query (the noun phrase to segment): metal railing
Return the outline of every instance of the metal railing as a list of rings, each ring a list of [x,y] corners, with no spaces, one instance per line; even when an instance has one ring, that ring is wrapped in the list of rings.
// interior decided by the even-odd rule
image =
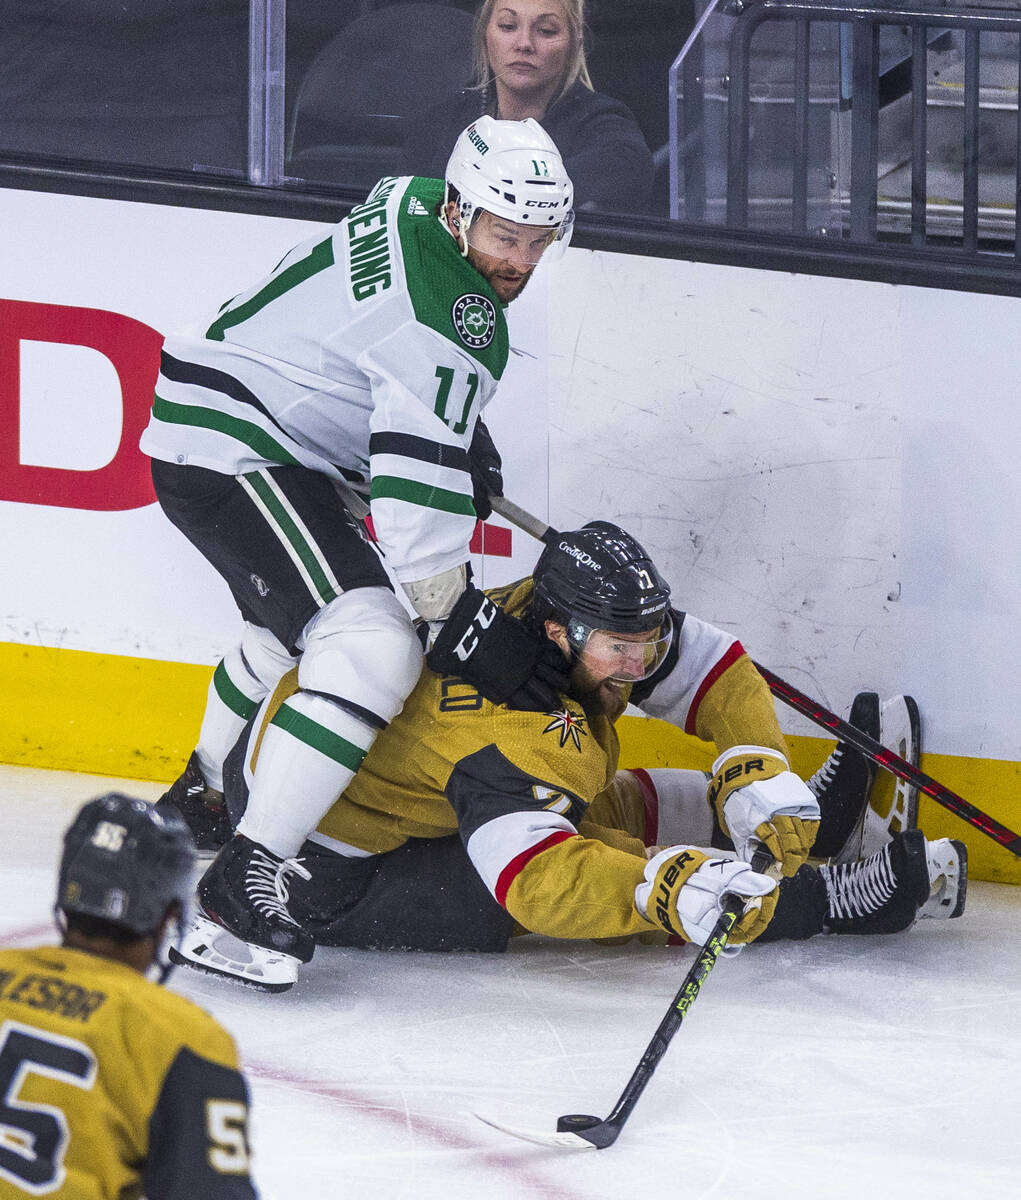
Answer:
[[[897,239],[879,226],[878,146],[880,118],[880,30],[887,25],[910,31],[910,72],[903,90],[910,102],[910,228],[900,239],[914,248],[971,257],[993,253],[1021,258],[1021,227],[1016,219],[1021,197],[1021,106],[1014,102],[1013,243],[980,238],[979,168],[981,35],[1021,32],[1021,12],[1001,9],[915,8],[814,2],[810,0],[756,0],[744,6],[739,0],[723,9],[732,22],[727,49],[727,74],[714,99],[725,93],[725,224],[733,229],[749,229],[750,130],[753,106],[751,61],[753,36],[767,23],[784,23],[790,30],[792,132],[790,140],[791,195],[785,199],[790,219],[784,232],[799,235],[826,231],[809,229],[809,127],[813,77],[812,31],[821,25],[837,26],[850,55],[841,61],[840,107],[850,115],[846,224],[840,234],[851,243],[869,244]],[[949,30],[963,34],[963,85],[959,237],[928,236],[927,56],[932,39]],[[722,198],[706,194],[705,47],[700,40],[679,55],[670,72],[671,119],[670,200],[672,218],[705,222],[710,205]],[[1014,79],[1021,87],[1021,62]]]

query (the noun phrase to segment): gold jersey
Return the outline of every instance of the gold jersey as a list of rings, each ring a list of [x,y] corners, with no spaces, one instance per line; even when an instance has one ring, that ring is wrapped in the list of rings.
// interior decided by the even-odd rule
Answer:
[[[401,712],[377,738],[354,779],[321,822],[312,840],[343,854],[375,854],[395,849],[411,838],[432,838],[459,833],[474,867],[496,899],[526,931],[567,938],[615,938],[647,933],[654,927],[635,908],[634,893],[645,872],[644,842],[635,821],[610,823],[605,815],[625,809],[613,787],[620,749],[614,724],[620,713],[590,714],[568,695],[550,712],[530,712],[494,705],[457,677],[440,677],[425,669]],[[723,749],[744,743],[787,751],[768,689],[736,639],[696,619],[676,614],[675,646],[652,687],[632,694],[641,706]],[[521,615],[530,600],[532,584],[527,580],[489,593],[510,615]],[[281,701],[298,687],[293,671],[264,710],[249,745],[248,775],[258,751],[258,736]]]
[[[239,1200],[256,1196],[249,1173],[247,1085],[239,1071],[234,1041],[214,1019],[190,1001],[155,984],[125,964],[67,947],[0,950],[0,1199],[52,1196],[65,1200],[195,1200]]]

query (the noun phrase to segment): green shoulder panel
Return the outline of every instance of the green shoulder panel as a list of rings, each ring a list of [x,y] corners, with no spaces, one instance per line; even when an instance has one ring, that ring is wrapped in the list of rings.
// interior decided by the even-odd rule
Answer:
[[[497,380],[501,378],[509,354],[509,338],[502,304],[485,279],[460,255],[456,242],[440,225],[437,214],[443,195],[443,182],[415,176],[405,189],[398,215],[398,230],[410,300],[418,321],[438,332],[476,360]]]

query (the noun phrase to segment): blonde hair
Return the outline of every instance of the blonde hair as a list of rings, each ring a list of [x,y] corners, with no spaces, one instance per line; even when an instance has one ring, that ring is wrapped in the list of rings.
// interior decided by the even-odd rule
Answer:
[[[562,9],[568,28],[571,49],[560,90],[550,103],[555,103],[576,81],[593,91],[593,86],[587,67],[584,45],[584,0],[557,0]],[[488,90],[494,82],[486,46],[486,33],[494,8],[504,0],[484,0],[475,17],[472,38],[472,87]]]

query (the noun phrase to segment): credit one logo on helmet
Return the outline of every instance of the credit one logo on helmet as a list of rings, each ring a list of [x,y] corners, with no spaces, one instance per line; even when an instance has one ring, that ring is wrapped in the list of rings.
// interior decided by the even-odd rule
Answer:
[[[492,342],[496,327],[496,312],[492,303],[484,296],[477,294],[461,295],[454,303],[451,312],[452,320],[458,335],[465,344],[473,348],[484,348]]]
[[[603,570],[603,564],[594,559],[586,552],[576,547],[571,546],[568,542],[562,541],[559,545],[559,549],[577,560],[579,564],[593,570],[598,571]]]

